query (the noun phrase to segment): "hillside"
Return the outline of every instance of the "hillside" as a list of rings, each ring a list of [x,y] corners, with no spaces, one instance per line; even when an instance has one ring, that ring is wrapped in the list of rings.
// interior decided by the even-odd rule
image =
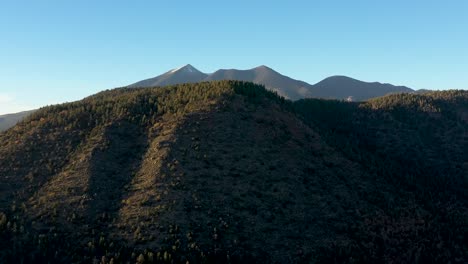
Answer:
[[[386,175],[390,178],[399,178],[409,184],[409,177],[415,188],[420,188],[427,183],[443,192],[446,187],[452,190],[461,188],[468,175],[468,103],[468,91],[454,91],[434,92],[422,94],[396,94],[370,100],[360,104],[335,101],[308,99],[296,102],[295,106],[297,113],[302,115],[307,124],[314,126],[324,138],[349,158],[365,165],[372,169],[381,176]],[[310,115],[311,109],[322,112],[320,115]],[[465,191],[460,189],[460,194]]]
[[[334,76],[326,78],[314,85],[288,77],[264,65],[247,70],[227,69],[220,69],[211,74],[203,73],[189,64],[182,67],[171,70],[161,75],[140,81],[130,85],[127,87],[149,87],[199,82],[203,81],[224,80],[233,80],[251,82],[264,86],[269,90],[279,94],[279,95],[291,100],[297,100],[307,98],[312,98],[335,99],[344,100],[348,98],[352,98],[356,101],[363,101],[393,93],[411,93],[415,91],[405,86],[397,86],[375,82],[365,82],[344,76]]]
[[[468,92],[452,91],[420,95],[393,95],[361,103],[349,103],[312,99],[291,102],[277,96],[258,85],[236,81],[217,81],[153,88],[123,88],[105,91],[76,102],[42,108],[13,128],[0,134],[0,263],[33,262],[173,263],[266,262],[288,263],[307,262],[395,262],[399,263],[462,262],[468,257],[468,200],[466,195],[468,163],[467,152]]]

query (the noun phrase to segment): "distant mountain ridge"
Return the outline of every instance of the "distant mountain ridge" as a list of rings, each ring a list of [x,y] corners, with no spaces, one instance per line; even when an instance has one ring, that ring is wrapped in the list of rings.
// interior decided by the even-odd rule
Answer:
[[[331,76],[314,85],[312,93],[315,97],[329,99],[344,99],[351,95],[356,101],[363,101],[393,93],[410,93],[415,92],[414,90],[405,86],[395,86],[391,84],[376,82],[365,82],[345,76]]]
[[[15,113],[12,114],[0,115],[0,132],[6,130],[11,127],[13,126],[24,118],[36,110],[29,110],[31,111],[27,111]]]
[[[229,69],[221,69],[209,74],[201,72],[191,65],[187,63],[185,66],[171,70],[161,75],[140,81],[130,85],[127,87],[149,87],[170,85],[218,80],[234,80],[251,82],[263,85],[268,89],[277,92],[278,94],[294,101],[305,98],[344,99],[352,98],[357,101],[363,101],[393,93],[411,93],[415,90],[405,86],[396,86],[391,84],[376,82],[366,82],[343,76],[331,76],[313,85],[303,81],[297,80],[281,74],[270,68],[264,65],[247,70]]]
[[[417,93],[421,90],[416,91],[405,86],[395,86],[390,84],[375,82],[366,82],[343,76],[331,76],[313,85],[303,81],[297,80],[281,74],[269,67],[262,65],[249,70],[227,69],[220,69],[210,74],[201,72],[192,65],[188,64],[184,66],[170,70],[158,76],[140,81],[127,86],[132,88],[141,87],[146,87],[165,86],[186,83],[194,83],[206,81],[234,80],[250,82],[263,85],[269,90],[273,91],[286,98],[294,101],[306,98],[316,98],[346,100],[357,101],[365,101],[369,99],[382,96],[393,93]],[[0,116],[0,132],[8,129],[13,126],[33,111],[28,111],[23,113],[19,113]]]

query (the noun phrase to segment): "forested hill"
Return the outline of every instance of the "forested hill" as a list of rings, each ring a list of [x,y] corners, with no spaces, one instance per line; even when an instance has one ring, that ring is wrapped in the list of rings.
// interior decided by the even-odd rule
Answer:
[[[0,263],[93,263],[333,263],[352,262],[437,263],[463,263],[468,257],[468,198],[465,191],[468,185],[468,91],[450,91],[421,94],[395,94],[361,103],[313,99],[288,101],[255,84],[236,81],[217,81],[153,88],[123,88],[105,91],[76,102],[42,108],[14,127],[0,134]]]

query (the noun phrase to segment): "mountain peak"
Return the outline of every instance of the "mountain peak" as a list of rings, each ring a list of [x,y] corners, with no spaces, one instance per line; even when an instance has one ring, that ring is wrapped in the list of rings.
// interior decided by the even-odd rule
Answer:
[[[262,69],[271,70],[273,69],[265,65],[261,65],[254,68],[255,69]]]
[[[173,69],[170,71],[168,72],[173,73],[177,72],[194,73],[201,73],[201,72],[190,64],[187,64],[183,66],[178,68]]]
[[[152,78],[146,79],[128,86],[129,87],[147,87],[162,86],[178,84],[183,83],[191,83],[200,82],[204,80],[208,75],[202,72],[201,72],[190,64],[186,64],[186,65],[170,70],[158,76]]]
[[[341,75],[335,75],[328,77],[322,80],[321,82],[338,81],[349,81],[354,82],[352,81],[363,82],[358,80],[347,76]]]

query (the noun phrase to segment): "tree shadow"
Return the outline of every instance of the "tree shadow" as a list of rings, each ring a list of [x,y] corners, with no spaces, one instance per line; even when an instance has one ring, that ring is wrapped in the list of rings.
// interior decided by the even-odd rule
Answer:
[[[140,125],[131,123],[127,121],[119,121],[106,128],[103,142],[101,147],[93,152],[89,167],[90,179],[87,193],[90,203],[87,207],[87,216],[91,223],[100,224],[104,224],[113,218],[120,208],[122,199],[125,194],[125,186],[131,182],[135,172],[140,167],[143,157],[148,145],[146,132]]]

